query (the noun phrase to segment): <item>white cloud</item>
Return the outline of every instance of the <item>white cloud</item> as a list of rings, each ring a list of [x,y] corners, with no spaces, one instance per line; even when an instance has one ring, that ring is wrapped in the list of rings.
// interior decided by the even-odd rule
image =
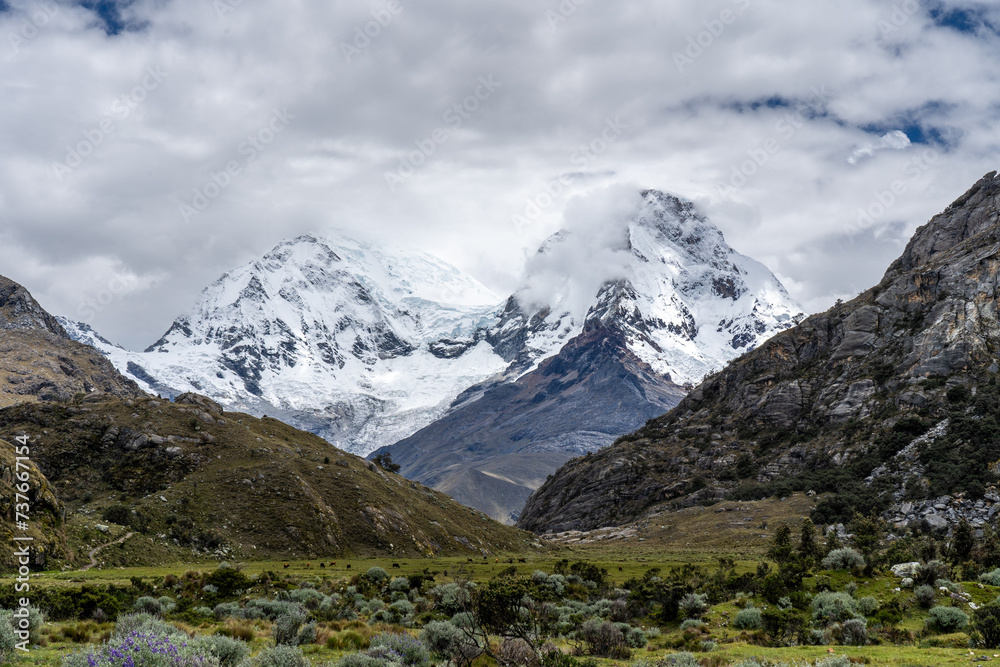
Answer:
[[[105,336],[135,348],[151,343],[190,305],[203,285],[289,236],[334,226],[417,246],[454,261],[502,294],[518,284],[520,271],[539,243],[571,217],[573,196],[623,182],[659,188],[702,201],[733,246],[791,279],[793,296],[813,308],[871,285],[899,250],[899,241],[996,166],[1000,95],[994,63],[998,37],[938,25],[923,8],[887,32],[880,22],[892,21],[892,6],[876,0],[790,4],[776,0],[715,0],[705,3],[585,3],[553,29],[545,13],[560,3],[523,0],[471,3],[454,0],[400,0],[401,11],[377,31],[368,26],[388,3],[332,3],[308,0],[242,2],[221,16],[206,0],[137,0],[128,6],[129,20],[146,28],[109,37],[91,12],[59,0],[57,13],[15,49],[6,39],[0,47],[0,273],[25,283],[52,311],[71,316],[96,286],[79,277],[94,261],[117,261],[130,275],[155,277],[143,292],[110,303],[92,322]],[[863,238],[850,231],[863,209],[896,180],[906,180],[906,191]],[[396,192],[389,192],[384,177],[439,128],[449,133]],[[178,212],[234,161],[239,170],[203,210],[187,222]],[[560,175],[570,184],[529,225],[515,225],[513,217]],[[115,125],[61,181],[52,166],[91,138],[105,119]],[[267,128],[275,108],[296,116],[250,159],[240,148]],[[0,36],[23,30],[34,3],[18,0],[0,14]],[[620,135],[581,163],[579,147],[595,145],[610,118],[626,125]],[[462,106],[491,74],[502,86],[471,110]],[[367,27],[377,33],[350,63],[341,49]],[[680,72],[674,58],[694,40],[707,46]],[[913,179],[913,163],[930,145],[940,157]],[[754,174],[727,194],[721,189],[750,160]],[[913,145],[871,138],[896,128],[906,130]],[[726,9],[737,15],[718,36],[710,33]],[[463,115],[457,128],[448,113],[459,104]],[[167,73],[154,88],[148,67]],[[869,142],[879,158],[861,160]],[[829,91],[822,104],[814,102],[816,88]],[[860,149],[854,165],[844,159]]]
[[[899,130],[895,130],[882,136],[878,143],[868,142],[854,149],[851,154],[847,159],[848,164],[854,165],[866,158],[873,157],[876,152],[887,149],[898,150],[904,150],[911,146],[911,142],[905,133]]]

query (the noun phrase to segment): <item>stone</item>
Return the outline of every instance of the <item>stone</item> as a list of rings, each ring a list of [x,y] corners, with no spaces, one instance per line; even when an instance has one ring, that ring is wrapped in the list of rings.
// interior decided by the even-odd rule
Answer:
[[[920,566],[920,562],[908,562],[894,565],[890,568],[893,575],[901,578],[910,577],[915,577]]]

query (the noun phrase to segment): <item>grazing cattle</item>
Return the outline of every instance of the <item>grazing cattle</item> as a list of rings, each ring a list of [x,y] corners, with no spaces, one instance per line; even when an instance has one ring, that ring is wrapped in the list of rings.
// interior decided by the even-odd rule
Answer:
[[[350,570],[352,565],[348,564],[346,565],[346,569]]]
[[[469,558],[466,560],[470,563],[474,562],[473,561],[473,559],[471,558]]]
[[[495,558],[495,563],[499,563],[499,559],[497,558]]]
[[[517,559],[519,563],[526,563],[526,559],[524,558],[519,558]]]
[[[290,565],[286,563],[282,566],[286,569],[290,567]]]
[[[311,568],[311,563],[307,562],[304,567],[308,569]]]
[[[392,563],[391,568],[394,569],[400,569],[400,565],[397,563]]]
[[[513,564],[514,563],[514,559],[512,558],[508,558],[506,562],[509,564]]]
[[[619,572],[623,572],[623,567],[621,566],[619,566],[618,569]]]
[[[332,567],[336,566],[336,561],[332,561],[328,564]]]
[[[319,565],[321,568],[325,568],[326,566],[325,564],[321,562]]]

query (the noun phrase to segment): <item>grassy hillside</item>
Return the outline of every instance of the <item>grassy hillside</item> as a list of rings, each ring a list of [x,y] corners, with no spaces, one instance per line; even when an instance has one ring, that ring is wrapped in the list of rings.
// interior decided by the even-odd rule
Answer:
[[[118,551],[127,553],[120,565],[173,561],[202,557],[250,559],[384,555],[404,557],[456,554],[475,556],[532,549],[537,542],[530,534],[500,525],[479,512],[460,505],[445,496],[335,448],[322,439],[270,418],[258,419],[241,413],[223,413],[218,405],[202,397],[187,394],[174,403],[161,400],[88,397],[75,404],[26,404],[0,410],[0,437],[9,441],[22,434],[30,438],[33,459],[66,509],[69,546],[79,564],[88,562],[87,551],[129,531],[134,535],[102,555],[105,560]]]

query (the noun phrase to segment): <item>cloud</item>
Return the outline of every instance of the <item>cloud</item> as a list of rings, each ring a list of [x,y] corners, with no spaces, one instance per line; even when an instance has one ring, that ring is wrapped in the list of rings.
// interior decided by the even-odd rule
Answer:
[[[846,230],[896,180],[905,180],[907,189],[872,230],[899,225],[904,237],[997,166],[1000,95],[995,64],[999,10],[967,2],[897,3],[904,13],[876,0],[790,4],[776,0],[712,0],[706,3],[561,3],[554,0],[505,0],[486,4],[439,0],[350,3],[309,0],[147,0],[96,2],[7,0],[0,15],[0,273],[25,283],[54,312],[71,316],[99,285],[80,278],[96,262],[112,263],[133,276],[156,276],[141,293],[115,299],[91,322],[104,336],[136,349],[152,343],[212,280],[291,236],[337,227],[436,253],[482,279],[498,294],[513,290],[537,245],[577,215],[573,198],[624,183],[659,188],[702,202],[733,246],[794,280],[793,297],[808,305],[874,282],[900,249],[898,241],[873,241],[864,254],[827,241]],[[527,225],[516,221],[556,181],[563,186]],[[387,187],[385,174],[415,161],[412,174],[393,192]],[[899,129],[912,145],[885,147],[878,138]],[[913,177],[915,161],[932,147],[940,158]],[[487,97],[479,87],[488,78],[501,84]],[[289,115],[280,132],[271,127],[276,113]],[[612,142],[603,137],[609,123],[622,128]],[[809,262],[789,262],[788,257],[807,251]],[[753,173],[733,187],[734,173]],[[676,55],[692,60],[678,69]]]
[[[904,150],[912,144],[905,133],[899,130],[895,130],[882,136],[878,143],[867,143],[854,149],[851,154],[847,159],[848,164],[855,165],[860,161],[874,156],[876,152],[887,149],[898,150]]]

